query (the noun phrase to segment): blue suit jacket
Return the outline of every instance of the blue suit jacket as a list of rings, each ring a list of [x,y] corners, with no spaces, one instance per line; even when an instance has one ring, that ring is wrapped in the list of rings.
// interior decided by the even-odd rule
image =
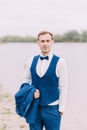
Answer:
[[[15,95],[16,110],[16,113],[22,117],[24,117],[25,118],[27,123],[34,123],[37,117],[38,110],[39,98],[35,99],[33,97],[34,91],[37,89],[32,85],[27,84],[29,83],[25,83],[21,85],[20,89]]]

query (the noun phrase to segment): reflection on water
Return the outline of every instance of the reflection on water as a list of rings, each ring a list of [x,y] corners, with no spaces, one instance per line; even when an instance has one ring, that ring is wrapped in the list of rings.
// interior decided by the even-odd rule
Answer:
[[[63,120],[62,125],[62,130],[86,130],[87,128],[87,122],[86,124],[87,118],[86,116],[87,112],[87,101],[86,103],[87,96],[86,91],[87,93],[87,68],[86,70],[87,64],[87,44],[80,43],[70,43],[72,44],[66,43],[67,44],[57,43],[59,44],[54,44],[52,51],[56,52],[54,53],[56,54],[64,58],[65,58],[66,62],[67,62],[68,74],[69,79],[68,92],[68,98],[66,111],[65,115],[62,120]],[[10,43],[6,44],[0,45],[0,84],[4,85],[6,91],[9,91],[14,94],[17,90],[18,89],[22,79],[23,78],[24,66],[28,58],[31,56],[39,53],[39,49],[37,45],[32,43],[33,44],[23,43]]]

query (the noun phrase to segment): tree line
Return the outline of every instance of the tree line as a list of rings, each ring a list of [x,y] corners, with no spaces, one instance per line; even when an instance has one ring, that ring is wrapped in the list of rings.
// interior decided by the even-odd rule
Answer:
[[[69,31],[61,35],[57,34],[54,35],[54,41],[57,42],[87,42],[87,31],[82,31],[80,34],[78,31],[74,30],[73,31]],[[28,36],[24,37],[20,36],[14,36],[8,35],[10,36],[5,36],[0,38],[0,43],[11,42],[36,42],[37,40],[37,38],[33,36]]]

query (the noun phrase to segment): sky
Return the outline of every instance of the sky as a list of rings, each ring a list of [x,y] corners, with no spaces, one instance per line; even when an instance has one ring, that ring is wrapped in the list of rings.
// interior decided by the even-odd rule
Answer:
[[[41,31],[46,30],[51,32],[55,34],[61,34],[68,31],[72,30],[76,30],[80,32],[84,30],[87,30],[87,0],[0,0],[0,36],[12,35],[29,36],[27,35],[35,36]]]

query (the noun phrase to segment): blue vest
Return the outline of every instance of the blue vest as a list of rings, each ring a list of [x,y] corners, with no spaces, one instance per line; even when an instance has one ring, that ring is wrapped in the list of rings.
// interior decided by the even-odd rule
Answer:
[[[41,77],[40,78],[36,71],[36,67],[38,60],[40,56],[39,55],[34,57],[32,63],[30,71],[31,70],[32,81],[32,85],[34,85],[38,90],[39,88],[40,94],[40,98],[39,102],[40,100],[40,105],[43,106],[49,104],[53,102],[59,98],[59,88],[58,90],[59,84],[59,79],[56,75],[56,66],[59,59],[60,58],[54,55],[53,56],[50,64],[45,74],[46,75],[44,75]]]

